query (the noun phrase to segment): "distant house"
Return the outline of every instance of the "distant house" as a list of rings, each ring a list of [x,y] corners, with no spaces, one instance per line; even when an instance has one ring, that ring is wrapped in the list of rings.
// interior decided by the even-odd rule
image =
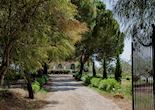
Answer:
[[[61,62],[57,63],[51,63],[50,65],[50,69],[55,70],[69,70],[70,69],[75,70],[76,69],[75,62]]]

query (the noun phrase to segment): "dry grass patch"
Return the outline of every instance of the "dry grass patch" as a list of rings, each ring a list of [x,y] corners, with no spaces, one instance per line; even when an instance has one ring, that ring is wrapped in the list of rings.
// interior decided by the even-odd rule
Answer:
[[[46,98],[46,94],[37,93],[35,96],[35,99],[32,100],[25,97],[26,95],[27,97],[27,91],[26,91],[22,89],[16,89],[2,90],[1,88],[0,93],[0,110],[36,110],[45,106],[46,105],[52,103],[44,100],[42,100]]]

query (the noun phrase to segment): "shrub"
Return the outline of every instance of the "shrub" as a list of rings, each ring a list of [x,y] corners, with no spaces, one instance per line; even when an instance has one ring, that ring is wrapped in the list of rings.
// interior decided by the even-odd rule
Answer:
[[[110,92],[113,91],[115,91],[121,88],[120,84],[114,79],[108,78],[110,79],[105,79],[100,81],[99,85],[99,89]]]
[[[84,83],[85,85],[89,85],[90,83],[91,77],[88,75],[83,75],[81,78],[81,79]]]
[[[47,75],[43,75],[45,76],[41,77],[45,79],[45,83],[47,83],[49,78],[48,77]]]
[[[43,78],[38,78],[37,81],[39,82],[40,86],[43,86],[46,82],[45,78],[41,77]]]
[[[128,77],[126,77],[126,80],[130,80],[130,78]]]
[[[79,72],[76,73],[72,76],[75,77],[76,80],[81,80],[81,76],[82,77],[80,73],[79,75]]]
[[[40,84],[38,81],[36,81],[32,83],[32,88],[34,92],[37,92],[41,89]]]
[[[47,75],[45,75],[39,78],[37,78],[37,80],[32,83],[32,88],[34,92],[37,92],[41,90],[43,85],[46,83],[47,83],[48,79],[49,79]]]
[[[102,79],[100,78],[93,77],[90,82],[91,82],[91,86],[96,87],[98,87],[100,82]]]
[[[127,86],[121,88],[121,92],[123,92],[125,94],[130,94],[131,96],[132,92],[132,85],[131,84]]]

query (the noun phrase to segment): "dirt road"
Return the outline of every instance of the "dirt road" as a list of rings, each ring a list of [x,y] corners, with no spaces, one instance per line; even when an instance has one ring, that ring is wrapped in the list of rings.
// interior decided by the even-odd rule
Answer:
[[[107,99],[100,95],[95,91],[89,88],[82,85],[81,82],[76,82],[72,77],[72,75],[51,75],[51,80],[53,81],[48,83],[48,88],[49,86],[51,91],[49,94],[46,100],[50,102],[49,104],[45,106],[41,109],[39,110],[121,110],[115,103],[108,99]]]

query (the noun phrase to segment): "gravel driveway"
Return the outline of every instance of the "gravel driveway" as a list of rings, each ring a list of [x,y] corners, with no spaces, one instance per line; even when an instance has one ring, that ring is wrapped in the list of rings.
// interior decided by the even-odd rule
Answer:
[[[121,110],[115,103],[108,99],[107,99],[100,95],[95,91],[89,88],[82,85],[81,82],[78,82],[73,79],[72,75],[60,75],[55,74],[57,75],[51,75],[50,79],[53,81],[48,83],[48,87],[50,87],[51,92],[49,92],[49,94],[46,100],[50,102],[49,104],[45,106],[41,109],[39,110]]]

